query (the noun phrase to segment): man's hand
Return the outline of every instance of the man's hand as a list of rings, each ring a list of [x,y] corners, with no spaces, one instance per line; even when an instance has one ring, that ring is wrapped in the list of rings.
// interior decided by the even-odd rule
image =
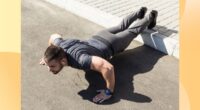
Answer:
[[[46,64],[43,57],[42,59],[41,57],[39,65],[40,64],[41,65],[45,65]]]
[[[51,35],[49,39],[49,43],[48,41],[49,46],[51,45],[55,45],[53,43],[55,39],[60,38],[62,38],[62,35],[60,34],[55,33]]]
[[[101,103],[106,100],[110,99],[112,96],[112,94],[110,90],[108,89],[104,90],[97,90],[98,93],[100,93],[93,98],[93,102],[97,103]]]

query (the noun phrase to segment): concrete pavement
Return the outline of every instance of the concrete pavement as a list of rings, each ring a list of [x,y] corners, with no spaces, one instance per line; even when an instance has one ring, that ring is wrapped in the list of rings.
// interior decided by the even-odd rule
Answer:
[[[22,80],[22,110],[95,110],[111,110],[109,109],[120,110],[178,110],[179,98],[178,87],[178,65],[179,61],[173,57],[168,56],[149,47],[143,45],[137,41],[133,41],[126,51],[114,57],[111,61],[115,68],[116,78],[116,93],[112,99],[101,105],[94,104],[91,99],[95,94],[95,89],[100,89],[104,87],[104,82],[99,74],[91,71],[86,72],[68,67],[64,68],[58,75],[54,75],[48,72],[47,68],[39,65],[39,60],[42,56],[47,46],[49,35],[53,33],[59,33],[64,35],[64,38],[75,38],[84,40],[89,38],[94,34],[104,28],[85,19],[79,17],[62,9],[48,3],[42,0],[22,0]]]

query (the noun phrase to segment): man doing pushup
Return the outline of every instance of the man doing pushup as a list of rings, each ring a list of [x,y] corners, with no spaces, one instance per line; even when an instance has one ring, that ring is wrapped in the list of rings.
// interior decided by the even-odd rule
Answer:
[[[48,70],[55,74],[57,74],[61,71],[64,66],[70,66],[74,68],[85,70],[93,70],[99,72],[103,77],[106,83],[106,86],[104,90],[100,90],[98,94],[93,98],[93,102],[98,103],[102,103],[102,102],[111,98],[114,92],[115,84],[115,74],[113,65],[107,61],[111,58],[111,57],[119,53],[124,51],[135,37],[139,34],[143,32],[146,28],[151,29],[156,26],[156,21],[158,13],[156,10],[152,10],[146,17],[147,7],[141,7],[140,9],[132,13],[123,19],[119,25],[103,30],[99,32],[95,35],[94,34],[90,40],[83,41],[76,39],[68,39],[64,40],[59,34],[54,34],[50,36],[49,42],[49,46],[46,50],[43,57],[40,62],[41,65],[46,65],[48,68]],[[136,20],[138,21],[132,26],[129,26]]]

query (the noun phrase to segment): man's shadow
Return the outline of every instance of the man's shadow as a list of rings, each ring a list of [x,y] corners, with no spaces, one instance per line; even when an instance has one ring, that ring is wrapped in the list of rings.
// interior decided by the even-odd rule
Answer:
[[[121,99],[132,101],[136,102],[143,103],[151,102],[152,100],[150,97],[146,96],[141,93],[138,93],[134,92],[134,76],[138,74],[145,73],[146,73],[151,70],[159,59],[160,58],[165,55],[166,54],[164,54],[146,46],[141,46],[136,48],[128,50],[127,50],[113,57],[110,61],[114,66],[115,70],[115,77],[116,81],[115,86],[115,92],[113,97],[109,100],[104,102],[103,104],[112,104],[117,102]],[[86,71],[85,76],[85,77],[89,84],[88,88],[86,90],[82,90],[77,93],[84,99],[92,102],[92,98],[97,94],[96,90],[105,88],[105,82],[102,76],[98,72],[92,71]]]

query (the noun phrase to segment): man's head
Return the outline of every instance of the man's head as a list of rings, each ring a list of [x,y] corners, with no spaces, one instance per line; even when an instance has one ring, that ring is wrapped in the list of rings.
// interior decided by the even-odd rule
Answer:
[[[59,73],[66,64],[67,66],[67,60],[66,55],[63,49],[60,47],[52,45],[50,45],[46,50],[44,54],[44,56],[43,60],[45,64],[48,68],[48,70],[54,73],[55,74]]]

